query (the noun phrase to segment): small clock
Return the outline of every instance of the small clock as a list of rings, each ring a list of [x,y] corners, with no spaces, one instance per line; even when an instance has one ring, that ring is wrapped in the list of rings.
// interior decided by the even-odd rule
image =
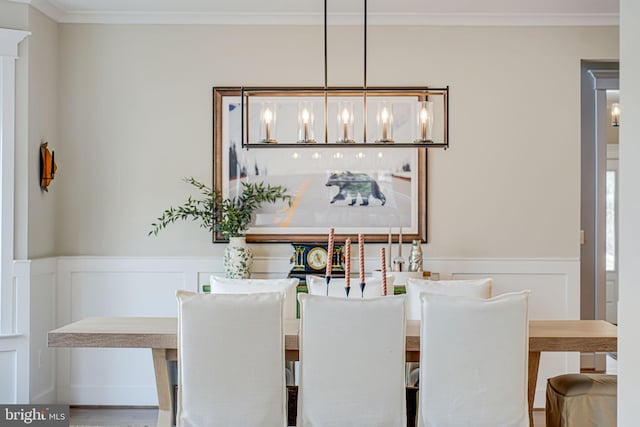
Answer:
[[[326,270],[328,259],[327,246],[323,243],[292,243],[294,250],[291,260],[293,266],[290,271],[289,277],[298,277],[301,285],[305,284],[306,274],[320,275],[324,275]],[[333,262],[332,271],[332,277],[344,277],[344,245],[335,244],[332,259]]]
[[[327,265],[327,250],[322,247],[312,247],[307,253],[307,262],[308,266],[315,270],[321,270],[326,269]]]

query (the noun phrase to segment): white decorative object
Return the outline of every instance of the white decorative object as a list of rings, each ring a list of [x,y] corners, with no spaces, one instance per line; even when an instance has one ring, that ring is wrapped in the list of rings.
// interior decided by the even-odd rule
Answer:
[[[243,279],[247,279],[251,276],[251,272],[253,260],[253,252],[246,242],[246,237],[229,237],[229,243],[224,251],[223,262],[226,278]]]
[[[423,272],[423,253],[421,245],[421,240],[413,240],[410,254],[409,259],[409,272]]]

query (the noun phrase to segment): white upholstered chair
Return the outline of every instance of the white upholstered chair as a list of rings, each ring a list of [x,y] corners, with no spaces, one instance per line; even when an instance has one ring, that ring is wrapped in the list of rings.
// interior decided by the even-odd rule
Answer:
[[[408,305],[407,312],[407,319],[414,320],[420,320],[421,316],[421,307],[420,294],[425,292],[433,294],[441,294],[453,296],[462,296],[487,299],[492,296],[493,279],[489,278],[482,278],[480,279],[456,280],[441,280],[435,281],[420,279],[407,279],[406,287],[407,301]]]
[[[297,426],[302,427],[312,426],[335,427],[406,427],[405,387],[404,381],[405,343],[405,317],[404,296],[392,296],[368,299],[329,298],[315,295],[299,294],[301,312],[300,341],[300,384],[298,392]]]
[[[210,292],[213,294],[245,294],[250,293],[281,292],[284,296],[284,309],[283,313],[284,319],[295,319],[297,316],[297,300],[296,296],[299,279],[295,278],[271,279],[233,279],[211,276],[210,279]],[[286,367],[285,372],[287,385],[291,385],[295,384],[295,366],[294,362],[286,362]]]
[[[177,427],[237,426],[256,427],[282,427],[287,425],[284,365],[283,295],[279,292],[237,295],[210,295],[178,291],[177,296],[179,309],[178,322],[178,357],[179,375],[178,380]]]
[[[527,391],[528,363],[528,291],[504,294],[485,300],[481,299],[429,294],[421,295],[422,306],[420,383],[418,405],[418,427],[494,427],[498,426],[529,427]]]
[[[232,279],[210,276],[210,282],[211,288],[210,292],[214,294],[226,294],[233,293],[238,294],[268,292],[279,292],[283,293],[285,297],[284,308],[284,319],[295,319],[297,311],[297,301],[296,296],[299,279],[295,278],[271,279]]]
[[[461,296],[488,299],[492,296],[493,279],[489,278],[458,280],[441,280],[435,281],[420,279],[413,279],[409,278],[406,283],[407,305],[407,319],[412,320],[421,320],[421,304],[420,295],[423,293],[440,294],[454,296]],[[407,385],[411,387],[417,386],[419,381],[419,363],[407,363]]]
[[[327,286],[325,277],[310,275],[306,275],[306,282],[309,294],[327,296]],[[381,278],[373,278],[367,277],[364,292],[364,299],[384,296],[382,282]],[[345,285],[345,278],[331,278],[329,286],[329,296],[346,298]],[[350,299],[357,298],[362,298],[359,280],[352,278],[350,282],[351,288],[349,296]],[[393,296],[394,288],[394,280],[392,275],[387,275],[387,290]]]

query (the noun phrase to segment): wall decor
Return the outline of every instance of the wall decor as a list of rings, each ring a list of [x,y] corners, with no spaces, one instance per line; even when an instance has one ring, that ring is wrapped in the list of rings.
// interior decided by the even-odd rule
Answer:
[[[233,197],[242,187],[241,182],[263,181],[269,184],[286,186],[294,201],[290,207],[270,205],[257,211],[247,235],[247,242],[301,242],[318,241],[325,237],[328,229],[334,226],[337,240],[363,233],[367,242],[386,242],[390,227],[395,233],[402,227],[405,238],[426,241],[426,171],[427,149],[423,147],[398,147],[393,150],[355,149],[354,145],[336,145],[316,144],[314,149],[285,146],[272,150],[248,150],[242,147],[241,124],[241,88],[213,88],[213,187],[222,191],[224,197]],[[403,96],[397,96],[395,105],[396,137],[410,131],[412,118],[410,107],[415,103],[416,97],[406,97],[406,109],[402,108]],[[302,100],[298,97],[291,107],[295,109]],[[290,129],[281,131],[297,132],[295,122]],[[221,236],[214,235],[214,241],[221,240]]]
[[[48,192],[48,188],[57,170],[57,166],[55,162],[54,153],[48,149],[48,142],[43,142],[40,146],[40,183],[41,189]]]

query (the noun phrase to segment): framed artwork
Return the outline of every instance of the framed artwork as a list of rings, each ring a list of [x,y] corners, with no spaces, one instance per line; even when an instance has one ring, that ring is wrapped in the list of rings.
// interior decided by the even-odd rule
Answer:
[[[366,242],[387,242],[389,233],[397,235],[402,226],[403,240],[419,239],[427,242],[426,216],[427,149],[357,144],[341,145],[320,143],[295,147],[242,148],[241,133],[240,88],[213,88],[213,186],[222,192],[223,197],[232,197],[240,191],[242,182],[263,182],[286,187],[292,198],[292,205],[280,204],[267,205],[257,211],[247,235],[247,242],[321,242],[326,240],[329,228],[334,227],[337,241],[350,236],[357,246],[357,233],[364,233]],[[279,125],[285,127],[282,132],[295,132],[296,116],[287,121],[287,114],[295,112],[297,107],[282,105],[278,111]],[[410,113],[398,108],[396,115],[396,132],[402,132],[402,126],[411,120]],[[222,240],[222,236],[214,235],[214,241]]]

